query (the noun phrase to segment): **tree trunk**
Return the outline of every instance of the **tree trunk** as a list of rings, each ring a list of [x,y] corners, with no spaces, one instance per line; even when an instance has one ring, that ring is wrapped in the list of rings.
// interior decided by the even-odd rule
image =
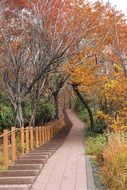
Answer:
[[[73,85],[74,92],[76,93],[78,97],[85,107],[86,108],[89,115],[91,126],[91,130],[94,130],[94,120],[92,112],[87,102],[79,91],[78,88]]]
[[[55,106],[55,119],[58,119],[59,117],[59,111],[58,98],[59,93],[53,93],[54,100]]]
[[[14,108],[15,110],[15,126],[18,127],[24,127],[24,123],[23,114],[22,107],[22,103],[23,102],[19,101],[15,104]]]
[[[30,119],[29,123],[29,127],[30,126],[36,127],[35,126],[36,112],[37,108],[37,102],[33,101],[32,104],[32,110]]]

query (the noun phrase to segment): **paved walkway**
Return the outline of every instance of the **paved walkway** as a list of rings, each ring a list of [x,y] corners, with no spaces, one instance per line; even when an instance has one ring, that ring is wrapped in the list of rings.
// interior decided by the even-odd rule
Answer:
[[[83,124],[71,110],[68,110],[67,113],[73,124],[73,126],[68,135],[65,141],[62,145],[47,162],[42,170],[40,174],[35,182],[32,187],[32,190],[87,190],[86,173],[85,159],[83,141],[84,132],[84,128]]]

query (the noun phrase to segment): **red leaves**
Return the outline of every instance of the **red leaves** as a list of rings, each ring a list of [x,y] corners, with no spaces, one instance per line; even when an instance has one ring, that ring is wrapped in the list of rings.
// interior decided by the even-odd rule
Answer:
[[[27,8],[31,8],[31,3],[27,0],[7,0],[6,3],[6,4],[10,6],[11,9],[15,9],[16,8],[20,9]]]
[[[31,3],[27,0],[15,0],[15,1],[20,7],[25,8],[31,8]]]

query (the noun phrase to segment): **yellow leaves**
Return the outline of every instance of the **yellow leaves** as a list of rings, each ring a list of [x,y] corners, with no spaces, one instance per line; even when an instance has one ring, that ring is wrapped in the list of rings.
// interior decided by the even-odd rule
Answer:
[[[103,111],[97,110],[96,115],[97,119],[103,121],[108,125],[111,124],[113,119],[112,118],[112,117],[107,114],[106,115]]]
[[[127,112],[124,111],[127,110],[127,109],[125,109],[121,110],[118,114],[118,115],[116,119],[105,113],[103,111],[97,110],[96,115],[96,116],[98,120],[98,121],[102,121],[105,122],[105,123],[110,129],[111,130],[115,132],[122,132],[127,130],[127,125],[126,121],[127,123],[126,117],[127,119]]]
[[[127,111],[126,113],[127,109],[127,108],[124,108],[119,111],[116,121],[115,118],[113,122],[110,126],[110,128],[115,132],[122,132],[127,130],[127,119],[126,121],[127,115]]]
[[[114,63],[113,65],[116,70],[118,71],[122,71],[123,70],[121,66],[117,63]]]
[[[105,88],[108,89],[110,89],[116,87],[116,86],[118,83],[118,81],[116,80],[110,80],[106,85],[105,83]]]
[[[81,84],[80,85],[80,89],[82,89],[82,91],[88,90],[96,81],[96,78],[92,72],[91,69],[83,65],[79,65],[73,69],[70,70],[71,75],[71,79],[73,83]]]
[[[88,56],[82,53],[84,52],[82,52],[77,54],[67,62],[69,63],[67,65],[66,63],[65,72],[69,74],[70,74],[70,78],[71,82],[79,85],[79,89],[82,91],[89,93],[90,92],[92,87],[96,84],[98,80],[97,73],[97,65],[95,64],[95,60],[92,58],[84,60],[86,59],[83,57],[87,57]]]
[[[115,132],[119,132],[127,130],[127,103],[126,99],[127,85],[127,79],[121,75],[121,73],[117,74],[115,74],[113,79],[111,80],[106,81],[106,82],[104,85],[102,93],[102,97],[104,97],[103,102],[107,101],[106,102],[106,109],[109,111],[107,112],[111,115],[108,115],[102,112],[98,112],[97,114],[97,118],[99,118],[106,123],[109,128],[113,131]]]
[[[126,98],[127,84],[127,78],[120,73],[115,73],[113,77],[112,78],[114,79],[109,79],[105,82],[101,88],[104,89],[101,92],[103,97],[104,95],[108,101],[109,100],[111,102],[118,102],[123,103],[123,102],[125,103],[126,102]]]
[[[120,133],[119,132],[127,131],[125,130],[127,130],[127,126],[122,123],[121,120],[116,122],[114,122],[111,126],[110,124],[110,129],[111,127],[112,131]]]

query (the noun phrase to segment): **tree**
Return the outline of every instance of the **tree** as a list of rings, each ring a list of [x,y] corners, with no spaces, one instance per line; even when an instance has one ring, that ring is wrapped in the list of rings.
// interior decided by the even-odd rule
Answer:
[[[8,91],[8,95],[13,106],[15,111],[15,124],[24,125],[22,109],[22,105],[25,98],[39,81],[43,81],[45,77],[46,72],[52,70],[65,62],[70,57],[78,51],[77,46],[81,46],[81,41],[87,37],[95,27],[94,24],[95,18],[93,23],[89,23],[87,17],[85,20],[84,17],[91,9],[89,4],[84,4],[84,1],[76,3],[72,1],[57,1],[53,0],[51,1],[36,1],[32,2],[24,1],[17,1],[16,4],[14,0],[9,5],[7,0],[5,2],[5,6],[2,6],[1,19],[2,17],[1,38],[1,42],[2,46],[1,52],[4,65],[4,80]],[[79,19],[78,16],[82,10],[84,11],[82,15],[81,14]],[[83,8],[80,5],[82,4]],[[13,9],[10,7],[13,6]],[[78,33],[76,32],[81,31]]]
[[[89,19],[90,24],[92,22],[95,15],[99,17],[97,25],[94,29],[86,39],[81,45],[79,49],[80,49],[79,53],[69,60],[67,68],[69,71],[71,78],[71,82],[74,90],[87,109],[90,117],[91,123],[91,129],[93,124],[90,108],[85,104],[88,103],[87,98],[89,98],[95,102],[100,108],[100,101],[101,103],[101,108],[104,109],[103,111],[107,112],[107,110],[111,112],[115,115],[115,110],[121,109],[120,107],[126,107],[121,105],[120,106],[121,102],[118,97],[118,102],[116,101],[114,105],[109,106],[108,104],[110,100],[113,101],[112,98],[116,98],[111,91],[110,93],[112,97],[108,99],[105,94],[107,89],[106,84],[110,83],[110,81],[114,81],[114,83],[118,84],[121,89],[122,79],[124,84],[125,79],[122,74],[119,70],[123,69],[125,75],[126,77],[126,60],[125,62],[126,56],[126,45],[124,41],[123,37],[125,37],[124,33],[126,30],[126,26],[125,17],[118,12],[113,10],[109,4],[105,5],[102,3],[98,2],[93,5],[92,10],[94,9],[94,12]],[[117,92],[117,96],[119,97],[119,93],[121,94],[120,97],[123,96],[116,86],[115,87],[114,92],[118,91]],[[110,121],[111,126],[111,113],[108,118]],[[115,72],[119,73],[120,75],[113,74]],[[120,83],[119,77],[121,77],[121,81]],[[124,86],[123,89],[127,89]],[[105,89],[103,92],[103,87]],[[103,93],[103,98],[101,95]],[[125,101],[125,98],[122,99]]]

